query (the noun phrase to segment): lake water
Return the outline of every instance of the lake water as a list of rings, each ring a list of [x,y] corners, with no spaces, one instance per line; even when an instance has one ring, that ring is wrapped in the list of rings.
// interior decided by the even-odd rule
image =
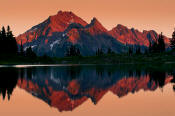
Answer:
[[[0,66],[0,116],[73,116],[175,116],[175,69],[166,67],[158,69],[139,67],[129,65],[125,66],[103,65],[51,65],[43,65],[39,66],[35,65],[19,65],[15,66]]]

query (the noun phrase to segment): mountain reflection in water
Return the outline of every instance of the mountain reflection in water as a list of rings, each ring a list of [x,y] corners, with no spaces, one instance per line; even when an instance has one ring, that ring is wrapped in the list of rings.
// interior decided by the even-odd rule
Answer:
[[[168,71],[164,71],[140,69],[133,69],[121,68],[117,66],[64,66],[60,67],[39,67],[17,68],[0,68],[0,93],[5,100],[6,95],[9,100],[11,95],[12,95],[13,89],[17,86],[25,90],[30,93],[34,96],[44,101],[51,106],[56,108],[60,111],[71,111],[83,103],[89,98],[96,105],[100,100],[107,92],[111,91],[115,95],[119,97],[125,96],[129,93],[134,93],[140,90],[145,90],[154,91],[158,88],[163,88],[166,84],[175,82],[175,74],[173,70]],[[175,90],[175,87],[171,88]]]

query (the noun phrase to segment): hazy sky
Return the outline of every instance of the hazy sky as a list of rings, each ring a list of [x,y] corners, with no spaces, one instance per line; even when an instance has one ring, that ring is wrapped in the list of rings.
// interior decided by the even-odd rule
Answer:
[[[24,32],[29,29],[33,26],[40,23],[46,19],[51,15],[56,14],[59,10],[66,11],[71,11],[89,23],[94,16],[109,30],[116,26],[118,24],[122,24],[129,27],[129,28],[133,27],[138,30],[143,31],[143,29],[147,30],[151,30],[151,29],[155,30],[160,33],[161,31],[169,37],[171,37],[175,24],[175,0],[0,0],[0,26],[5,25],[3,26],[10,25],[13,31],[16,36]]]

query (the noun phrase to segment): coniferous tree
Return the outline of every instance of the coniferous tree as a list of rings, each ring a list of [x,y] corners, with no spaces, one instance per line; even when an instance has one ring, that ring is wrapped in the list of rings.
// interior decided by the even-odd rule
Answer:
[[[67,48],[66,51],[65,56],[70,56],[70,48]]]
[[[7,32],[6,37],[7,35],[6,41],[8,46],[7,51],[8,53],[15,54],[17,53],[18,49],[16,40],[12,33],[11,29],[10,31],[10,26],[7,27]]]
[[[21,39],[20,51],[20,55],[23,56],[24,56],[24,51],[22,41]]]
[[[103,49],[100,49],[100,55],[103,55],[104,54]]]
[[[133,47],[131,46],[129,46],[129,50],[128,51],[129,55],[132,55],[133,53]]]
[[[149,53],[155,53],[158,51],[157,47],[158,49],[157,45],[158,47],[157,41],[156,41],[151,42],[150,40],[149,49]]]
[[[142,47],[138,46],[136,48],[136,54],[141,54],[141,48]]]
[[[75,45],[71,45],[66,51],[66,56],[81,56],[80,49],[78,47],[77,49]]]
[[[158,51],[158,43],[156,42],[155,41],[152,45],[152,53],[157,53]]]
[[[74,45],[73,44],[70,48],[70,56],[76,56],[76,49]]]
[[[172,35],[172,38],[170,40],[170,46],[172,50],[175,50],[175,28],[174,31]]]
[[[99,47],[96,52],[96,56],[100,55],[99,54],[99,50],[100,52]]]
[[[2,35],[2,36],[3,41],[6,37],[6,31],[4,26],[3,25],[1,33]]]
[[[98,48],[96,54],[98,56],[100,56],[104,54],[103,50]]]
[[[12,33],[10,29],[10,26],[7,26],[7,34],[5,35],[10,36]]]
[[[31,47],[30,45],[30,47],[26,49],[26,54],[25,52],[26,56],[27,57],[32,58],[36,57],[36,55],[33,51]]]
[[[145,48],[144,50],[144,54],[148,54],[149,52],[149,48]]]
[[[150,41],[149,49],[149,53],[153,53],[164,52],[165,50],[165,45],[164,38],[162,34],[162,32],[159,36],[158,40],[152,43]]]
[[[6,48],[5,50],[6,46],[6,41],[5,43],[6,39],[6,31],[4,25],[2,28],[1,35],[2,39],[1,50],[1,54],[5,54],[6,52]]]
[[[108,48],[107,54],[112,54],[112,52],[111,48]]]
[[[4,55],[2,56],[7,55],[13,55],[17,54],[17,51],[18,49],[16,40],[12,33],[11,29],[10,31],[10,26],[7,27],[7,32],[3,26],[2,29],[0,32],[0,55]]]
[[[149,49],[148,47],[149,53],[152,53],[152,44],[150,40],[149,42]]]
[[[159,48],[157,48],[159,52],[164,52],[165,50],[165,45],[164,38],[162,34],[162,32],[159,36],[158,42],[158,46],[157,47]]]
[[[76,49],[77,53],[76,52],[77,56],[81,56],[80,49],[78,48]]]
[[[2,54],[2,48],[3,42],[2,35],[2,31],[0,29],[0,54]]]

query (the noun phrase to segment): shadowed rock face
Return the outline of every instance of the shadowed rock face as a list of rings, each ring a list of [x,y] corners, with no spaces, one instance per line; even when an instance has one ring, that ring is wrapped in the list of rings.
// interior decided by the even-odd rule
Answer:
[[[107,92],[111,92],[120,98],[125,96],[129,93],[133,93],[137,92],[141,90],[148,91],[154,91],[158,88],[162,88],[165,85],[169,83],[174,83],[174,75],[168,75],[173,73],[168,72],[150,71],[144,71],[132,70],[128,71],[120,70],[120,68],[110,67],[103,67],[95,66],[89,67],[77,66],[75,67],[68,67],[36,68],[31,68],[21,69],[17,70],[17,74],[15,74],[19,76],[15,81],[11,81],[13,86],[11,87],[14,88],[16,83],[18,87],[19,87],[25,90],[30,93],[34,96],[44,101],[49,105],[56,108],[60,111],[71,111],[79,106],[89,99],[95,104],[99,102]],[[6,77],[9,78],[11,77]]]
[[[126,48],[125,44],[138,45],[149,47],[149,41],[156,41],[158,38],[158,34],[154,31],[147,31],[139,32],[138,30],[132,29],[128,29],[127,27],[120,25],[114,28],[110,31],[109,31],[95,18],[93,18],[89,25],[88,23],[87,23],[82,19],[71,12],[65,12],[59,11],[56,15],[52,16],[51,16],[46,20],[38,25],[35,26],[30,29],[23,34],[19,35],[16,39],[18,43],[19,44],[23,44],[25,49],[30,46],[31,46],[34,51],[40,56],[46,54],[50,56],[62,57],[64,56],[67,49],[68,48],[72,45],[76,45],[80,50],[81,54],[85,56],[91,55],[95,55],[96,52],[98,48],[102,48],[105,53],[109,47],[110,48],[115,52],[117,53],[126,52]],[[165,41],[168,45],[169,39],[165,36]]]

